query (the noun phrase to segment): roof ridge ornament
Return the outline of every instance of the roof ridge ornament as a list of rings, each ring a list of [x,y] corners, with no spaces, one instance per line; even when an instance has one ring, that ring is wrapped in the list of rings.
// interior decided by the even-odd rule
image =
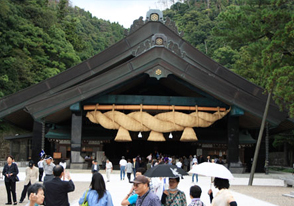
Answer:
[[[139,19],[133,21],[133,23],[128,31],[128,29],[125,29],[125,36],[126,36],[134,32],[138,29],[140,28],[146,23],[150,21],[159,21],[166,25],[168,27],[178,35],[182,38],[184,34],[185,33],[181,32],[179,34],[178,29],[174,21],[172,21],[168,16],[164,22],[163,17],[163,12],[158,9],[151,9],[147,12],[146,16],[146,20],[144,21],[142,16],[139,17]]]
[[[126,28],[125,30],[125,34],[126,36],[132,33],[144,25],[146,23],[143,21],[143,17],[141,16],[140,15],[139,19],[133,21],[133,24],[131,26],[129,32]]]
[[[183,31],[179,32],[178,33],[178,29],[174,21],[173,21],[168,17],[166,17],[166,21],[163,23],[167,26],[178,35],[181,37],[183,37],[184,33]]]
[[[175,41],[170,40],[168,43],[168,44],[167,48],[174,53],[179,56],[183,58],[187,57],[186,56],[186,52],[181,50],[181,49],[178,44],[178,43],[173,42]]]
[[[139,46],[138,45],[135,51],[133,51],[133,53],[136,57],[137,56],[154,47],[164,47],[171,51],[177,55],[183,58],[185,58],[186,54],[184,51],[182,51],[178,43],[175,42],[171,40],[168,41],[167,37],[165,34],[159,33],[155,33],[151,38],[151,42],[150,39],[148,39],[143,42],[140,43]]]

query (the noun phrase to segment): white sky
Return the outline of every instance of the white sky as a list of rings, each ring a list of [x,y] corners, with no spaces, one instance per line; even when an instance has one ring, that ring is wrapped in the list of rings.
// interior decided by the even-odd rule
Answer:
[[[172,0],[70,0],[71,4],[78,7],[90,12],[92,15],[105,20],[109,20],[111,22],[117,22],[122,25],[126,28],[131,28],[129,27],[134,23],[132,22],[142,16],[145,21],[146,15],[149,9],[158,9],[163,10],[171,5]]]

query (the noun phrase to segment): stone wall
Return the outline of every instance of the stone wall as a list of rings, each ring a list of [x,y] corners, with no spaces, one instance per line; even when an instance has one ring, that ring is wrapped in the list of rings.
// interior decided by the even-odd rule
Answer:
[[[270,165],[279,166],[284,166],[286,164],[286,160],[284,158],[284,152],[273,152],[269,153],[269,163]]]
[[[7,156],[10,155],[10,146],[9,141],[5,140],[4,139],[4,133],[0,132],[0,160],[6,160]]]

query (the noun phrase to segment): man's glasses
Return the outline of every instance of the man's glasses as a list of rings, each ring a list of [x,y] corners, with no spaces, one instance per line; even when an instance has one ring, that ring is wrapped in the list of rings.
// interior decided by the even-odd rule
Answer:
[[[141,184],[143,183],[133,183],[133,187],[137,187]]]

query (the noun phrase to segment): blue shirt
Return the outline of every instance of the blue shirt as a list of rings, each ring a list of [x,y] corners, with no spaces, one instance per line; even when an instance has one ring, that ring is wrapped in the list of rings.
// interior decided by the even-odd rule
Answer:
[[[137,194],[133,194],[135,195],[131,195],[128,199],[129,203],[132,204],[136,203],[138,196]]]
[[[98,194],[96,190],[89,189],[86,199],[87,199],[88,203],[89,206],[113,206],[113,204],[111,196],[109,192],[107,190],[106,192],[103,196],[98,203]],[[80,206],[84,201],[86,190],[81,198],[80,198],[79,202]]]

